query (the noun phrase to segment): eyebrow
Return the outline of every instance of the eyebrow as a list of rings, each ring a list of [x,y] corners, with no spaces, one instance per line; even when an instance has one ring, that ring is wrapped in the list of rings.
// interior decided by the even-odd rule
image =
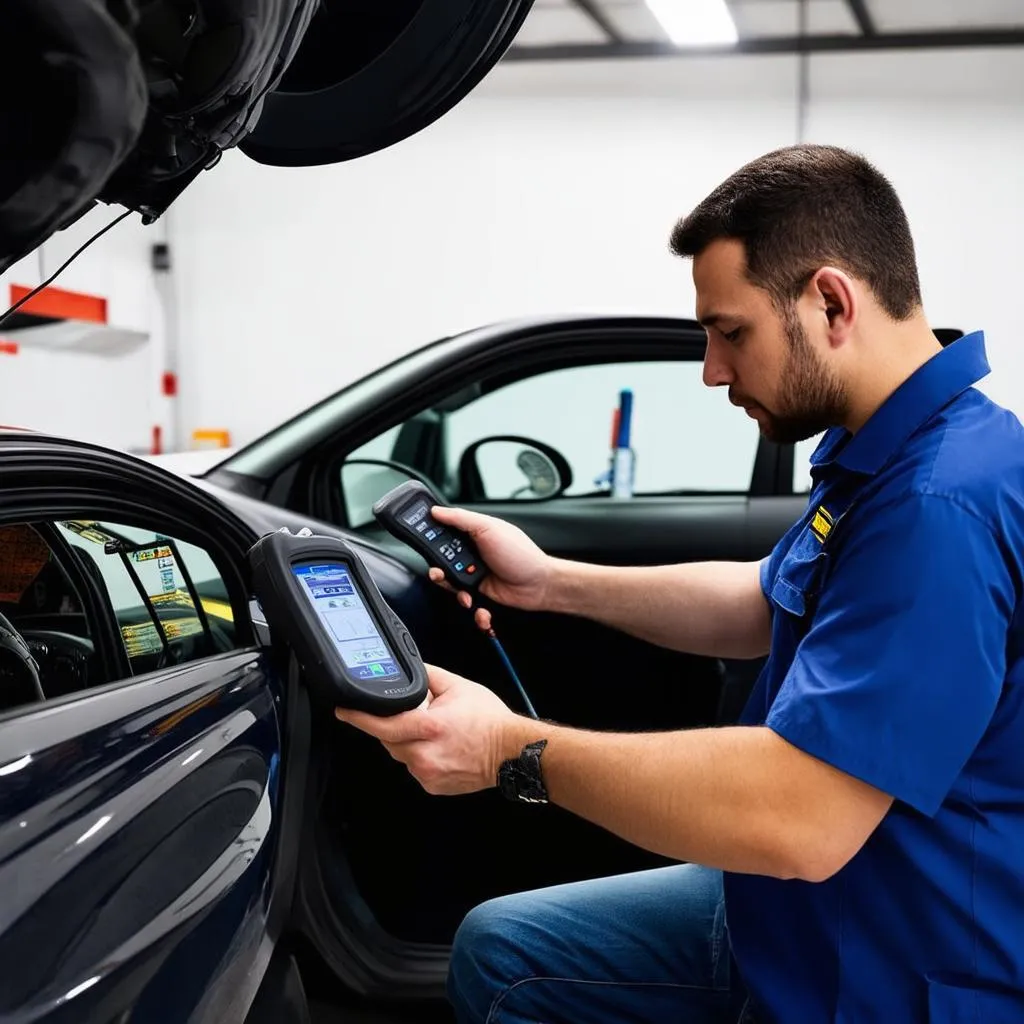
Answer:
[[[737,319],[736,315],[718,312],[713,312],[699,318],[698,322],[704,327],[711,327],[716,326],[721,320],[733,320]]]

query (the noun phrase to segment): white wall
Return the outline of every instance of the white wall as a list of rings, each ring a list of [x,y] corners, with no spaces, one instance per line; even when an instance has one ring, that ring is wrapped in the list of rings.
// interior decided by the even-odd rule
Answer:
[[[109,325],[148,334],[148,340],[124,354],[112,356],[34,347],[23,339],[17,356],[0,354],[0,423],[82,438],[117,447],[149,450],[153,423],[163,423],[165,412],[159,393],[160,375],[164,368],[164,310],[150,267],[150,246],[166,237],[164,223],[145,228],[134,213],[99,239],[60,275],[54,286],[107,298]],[[87,240],[124,210],[119,207],[98,206],[0,276],[0,313],[7,308],[11,284],[34,287],[49,276]],[[0,327],[0,338],[17,339]]]
[[[796,139],[797,64],[791,57],[748,57],[554,65],[504,65],[443,121],[385,152],[349,164],[302,170],[262,168],[232,153],[180,201],[173,238],[182,275],[183,418],[191,426],[227,427],[240,442],[389,359],[441,335],[505,317],[554,311],[632,309],[692,315],[694,298],[688,267],[668,254],[665,242],[672,223],[747,158]],[[1024,50],[813,57],[808,138],[857,147],[890,175],[906,203],[917,240],[926,301],[934,324],[987,329],[996,378],[988,389],[1024,413],[1024,355],[1020,355],[1015,297],[1024,214]]]

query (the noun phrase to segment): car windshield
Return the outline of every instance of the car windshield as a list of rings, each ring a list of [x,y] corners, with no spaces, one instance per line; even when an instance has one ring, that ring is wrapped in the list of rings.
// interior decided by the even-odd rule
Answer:
[[[427,368],[436,358],[436,348],[448,339],[441,339],[391,362],[353,383],[250,443],[214,468],[257,478],[263,476],[282,454],[296,446],[302,446],[306,439],[317,435],[321,429],[335,420],[347,406],[355,405],[389,389],[391,385],[418,373]]]

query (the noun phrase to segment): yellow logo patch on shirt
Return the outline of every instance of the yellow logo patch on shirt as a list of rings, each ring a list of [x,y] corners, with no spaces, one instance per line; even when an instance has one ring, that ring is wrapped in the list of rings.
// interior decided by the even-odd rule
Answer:
[[[833,526],[834,522],[833,517],[824,506],[819,506],[815,512],[810,524],[811,530],[820,541],[824,542],[828,536]]]

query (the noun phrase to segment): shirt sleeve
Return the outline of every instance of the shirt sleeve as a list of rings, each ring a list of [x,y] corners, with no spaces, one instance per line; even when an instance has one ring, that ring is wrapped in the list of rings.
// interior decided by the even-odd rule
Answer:
[[[806,526],[806,515],[795,522],[777,542],[770,553],[760,560],[759,571],[760,583],[762,591],[772,607],[770,599],[773,583],[781,564],[792,545],[794,540]]]
[[[774,572],[777,566],[773,564],[776,560],[775,555],[770,555],[763,558],[760,563],[759,573],[761,589],[767,599],[770,597],[771,587],[771,582],[774,577]]]
[[[767,717],[766,725],[793,745],[930,816],[936,813],[985,731],[997,705],[1005,677],[1007,633],[1015,607],[1015,587],[995,534],[983,521],[948,498],[917,493],[886,509],[875,509],[854,525],[836,553],[810,630],[799,645],[792,664]]]

